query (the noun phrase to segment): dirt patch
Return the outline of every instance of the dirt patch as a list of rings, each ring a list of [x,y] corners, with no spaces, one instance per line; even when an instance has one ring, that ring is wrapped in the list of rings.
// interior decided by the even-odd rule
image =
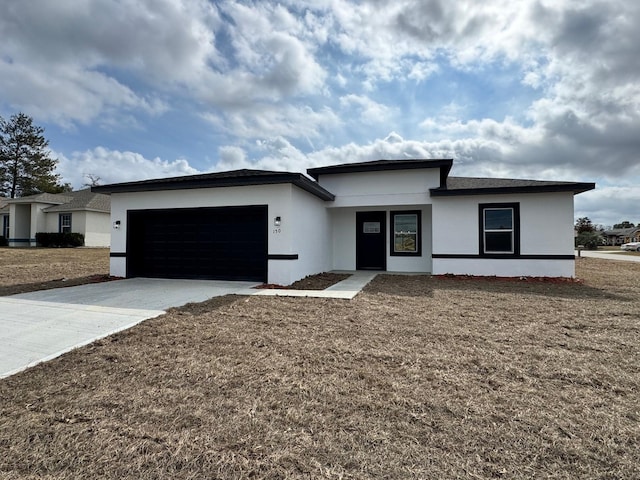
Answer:
[[[99,248],[0,248],[0,296],[53,288],[91,283],[108,279],[109,271],[109,249]]]
[[[350,275],[348,274],[341,274],[329,272],[325,272],[319,274],[311,275],[295,282],[288,286],[284,286],[276,284],[263,284],[254,288],[263,289],[282,289],[305,290],[323,290],[343,280],[347,279]]]
[[[581,283],[504,282],[411,276],[378,275],[354,300],[272,297],[226,297],[178,309],[49,362],[0,381],[0,477],[15,479],[38,478],[174,479],[311,478],[639,478],[640,445],[640,368],[640,264],[583,258],[576,263]]]

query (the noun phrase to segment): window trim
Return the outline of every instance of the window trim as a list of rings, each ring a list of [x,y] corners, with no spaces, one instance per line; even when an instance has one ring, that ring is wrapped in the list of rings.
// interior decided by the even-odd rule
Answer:
[[[520,202],[512,202],[510,203],[489,203],[479,204],[479,255],[483,257],[516,257],[520,256]],[[512,224],[512,251],[507,252],[493,251],[485,251],[485,233],[487,232],[484,227],[485,225],[484,221],[485,217],[484,212],[493,209],[510,209],[513,211]]]
[[[391,256],[422,256],[422,223],[421,218],[422,214],[422,210],[404,210],[402,211],[390,211],[390,216],[389,220],[390,224],[390,243],[389,247]],[[416,252],[395,252],[395,215],[416,215],[417,219],[416,244]]]
[[[72,231],[72,214],[70,213],[60,213],[59,216],[59,233],[71,233]],[[62,229],[66,227],[66,225],[63,225],[63,219],[64,217],[68,217],[69,221],[68,228],[69,228],[68,232],[66,232]]]

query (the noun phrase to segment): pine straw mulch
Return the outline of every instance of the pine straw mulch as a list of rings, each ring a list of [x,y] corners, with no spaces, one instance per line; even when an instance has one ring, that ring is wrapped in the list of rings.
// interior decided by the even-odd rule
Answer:
[[[640,449],[640,264],[581,258],[577,263],[582,283],[505,282],[381,275],[353,300],[270,297],[219,297],[203,304],[189,305],[0,382],[0,477],[11,479],[122,478],[232,479],[249,478],[639,478]]]

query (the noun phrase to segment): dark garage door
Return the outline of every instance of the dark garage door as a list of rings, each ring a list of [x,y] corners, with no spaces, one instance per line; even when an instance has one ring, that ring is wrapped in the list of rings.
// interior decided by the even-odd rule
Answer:
[[[262,206],[150,210],[129,211],[127,223],[127,277],[134,277],[247,280],[264,282],[267,278],[267,205]]]

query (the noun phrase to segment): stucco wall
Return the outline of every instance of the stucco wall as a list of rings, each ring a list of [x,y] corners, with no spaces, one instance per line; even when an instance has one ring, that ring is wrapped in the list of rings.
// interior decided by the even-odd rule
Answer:
[[[289,281],[284,284],[289,284],[308,275],[331,270],[331,254],[332,250],[331,239],[331,229],[329,221],[329,214],[326,207],[326,202],[297,188],[291,190],[292,195],[291,210],[291,218],[287,223],[291,224],[292,229],[290,237],[292,253],[297,253],[299,257],[291,266],[289,273]]]
[[[386,211],[386,253],[387,271],[394,272],[431,272],[432,266],[431,260],[432,242],[431,228],[432,218],[431,205],[397,205],[392,207],[388,206],[350,208],[334,208],[330,210],[332,228],[333,270],[355,270],[356,266],[356,212],[369,211]],[[421,256],[417,257],[395,256],[390,255],[390,231],[392,227],[390,223],[390,212],[398,210],[418,210],[422,211],[421,220]]]
[[[84,232],[85,238],[85,246],[92,247],[107,247],[110,245],[111,231],[112,230],[109,213],[96,212],[86,211],[85,214],[85,228]],[[80,212],[73,212],[72,225],[75,218],[75,214]]]
[[[270,260],[268,264],[268,282],[286,285],[315,271],[304,273],[307,269],[313,269],[324,261],[319,248],[315,254],[312,247],[303,245],[303,239],[298,238],[304,229],[304,224],[315,224],[314,218],[320,218],[318,208],[308,207],[307,216],[300,213],[304,208],[304,202],[313,202],[314,197],[307,192],[302,191],[290,184],[279,184],[239,187],[225,187],[205,189],[175,190],[151,192],[117,193],[111,195],[111,222],[120,221],[120,229],[111,229],[111,253],[122,254],[126,252],[127,225],[127,210],[162,209],[235,206],[268,205],[267,227],[268,231],[268,253],[284,255],[301,254],[300,260]],[[126,257],[111,257],[111,274],[117,276],[126,276]],[[274,227],[274,219],[277,215],[281,217],[282,222],[279,228]],[[293,205],[299,206],[299,210],[294,211]]]
[[[433,253],[453,255],[479,255],[479,221],[478,206],[482,203],[505,203],[518,202],[520,206],[520,252],[521,256],[534,255],[573,255],[573,194],[563,193],[477,196],[449,197],[436,197],[433,201]],[[435,258],[433,262],[433,273],[438,274],[452,273],[460,274],[511,276],[557,276],[570,277],[574,276],[574,261],[553,259],[489,259],[483,258],[447,259]]]
[[[422,205],[431,203],[429,189],[438,187],[440,183],[440,168],[395,171],[369,172],[323,175],[319,177],[318,183],[337,196],[335,202],[329,202],[332,207],[361,207],[386,205],[391,206],[413,204]]]

